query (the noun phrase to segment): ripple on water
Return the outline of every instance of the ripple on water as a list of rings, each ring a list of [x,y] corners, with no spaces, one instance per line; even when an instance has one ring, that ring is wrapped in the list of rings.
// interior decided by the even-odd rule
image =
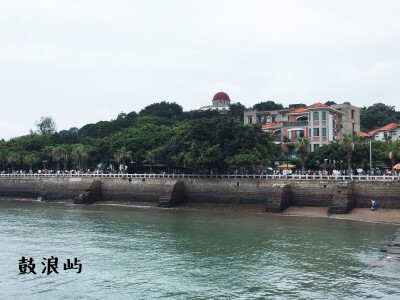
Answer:
[[[400,292],[399,274],[369,268],[370,264],[379,259],[379,249],[395,231],[395,226],[313,218],[309,219],[247,214],[129,208],[114,206],[71,206],[67,204],[39,203],[2,201],[0,205],[0,249],[2,253],[1,264],[4,272],[0,273],[1,290],[4,298],[24,298],[29,294],[38,299],[47,298],[68,298],[72,295],[87,299],[109,298],[176,299],[251,299],[271,297],[278,298],[387,298]],[[42,257],[57,256],[62,260],[77,257],[83,262],[83,274],[61,272],[57,275],[18,275],[18,261],[22,255],[34,257],[40,270]]]

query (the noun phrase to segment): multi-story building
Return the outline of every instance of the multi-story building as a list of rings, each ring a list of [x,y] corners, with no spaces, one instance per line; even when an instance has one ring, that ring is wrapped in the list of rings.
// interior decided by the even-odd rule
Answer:
[[[310,106],[306,106],[302,104],[289,106],[289,109],[277,111],[259,112],[252,110],[245,111],[245,124],[251,123],[259,123],[263,124],[263,131],[270,132],[274,135],[276,143],[281,143],[288,153],[294,147],[292,142],[299,137],[307,137],[310,141],[310,150],[315,151],[320,147],[334,142],[340,139],[343,133],[348,133],[359,134],[360,130],[359,115],[360,109],[349,104],[344,104],[329,106],[321,103],[317,103]],[[253,122],[253,116],[255,117],[255,121]]]
[[[290,104],[288,109],[275,110],[269,111],[258,111],[254,109],[250,109],[245,111],[244,114],[244,123],[247,124],[255,123],[264,124],[279,122],[287,121],[288,119],[286,114],[295,109],[307,106],[303,104],[292,104],[291,106]]]
[[[374,140],[387,141],[400,141],[400,121],[397,123],[391,123],[385,126],[378,128],[375,129],[365,134],[363,134],[366,138]]]
[[[342,117],[342,121],[343,129],[340,133],[340,134],[345,133],[360,134],[360,108],[349,104],[336,104],[331,106],[333,108],[340,111],[344,113]]]

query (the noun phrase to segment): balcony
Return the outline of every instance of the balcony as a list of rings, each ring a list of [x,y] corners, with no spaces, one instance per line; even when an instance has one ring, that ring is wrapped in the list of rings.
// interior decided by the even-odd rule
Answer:
[[[298,121],[294,122],[283,122],[283,127],[304,127],[308,126],[308,121]]]

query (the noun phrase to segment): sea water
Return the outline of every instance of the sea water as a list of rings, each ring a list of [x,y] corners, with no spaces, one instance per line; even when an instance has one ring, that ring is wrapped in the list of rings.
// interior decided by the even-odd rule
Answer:
[[[222,299],[292,299],[395,298],[400,297],[400,274],[392,270],[370,267],[383,255],[379,250],[387,242],[398,226],[321,218],[287,217],[276,215],[204,211],[97,205],[89,206],[31,201],[1,200],[0,205],[0,251],[1,255],[0,298],[5,299]],[[22,257],[33,260],[35,274],[20,271]],[[58,259],[57,267],[49,268],[49,262],[52,256]]]

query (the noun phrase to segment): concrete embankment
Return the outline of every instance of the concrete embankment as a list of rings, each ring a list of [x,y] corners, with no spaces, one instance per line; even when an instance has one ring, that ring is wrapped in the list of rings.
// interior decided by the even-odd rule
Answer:
[[[378,208],[400,208],[400,181],[358,181],[277,179],[253,178],[140,178],[121,177],[117,178],[109,177],[0,177],[0,197],[39,198],[49,201],[67,199],[75,199],[75,203],[89,204],[99,201],[128,202],[144,202],[162,207],[172,207],[182,203],[193,204],[258,205],[265,205],[265,211],[280,212],[291,206],[310,207],[329,207],[329,213],[342,214],[348,213],[355,207],[363,208],[370,207],[372,199],[378,202]]]

